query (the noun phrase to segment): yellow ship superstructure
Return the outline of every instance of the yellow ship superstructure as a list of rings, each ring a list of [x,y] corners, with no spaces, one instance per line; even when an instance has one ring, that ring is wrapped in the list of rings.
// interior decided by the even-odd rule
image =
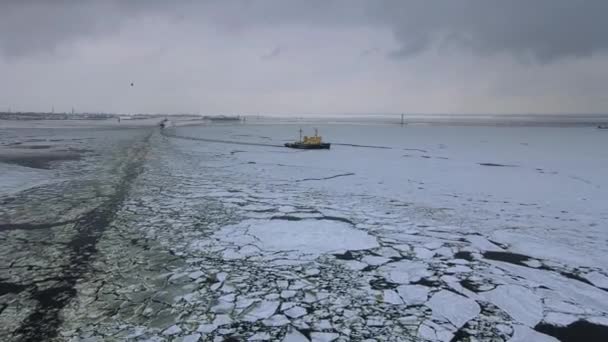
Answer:
[[[285,145],[286,147],[304,149],[329,149],[331,144],[322,142],[322,137],[318,135],[316,128],[314,136],[306,136],[302,137],[302,131],[300,128],[300,140],[294,143],[286,143]]]

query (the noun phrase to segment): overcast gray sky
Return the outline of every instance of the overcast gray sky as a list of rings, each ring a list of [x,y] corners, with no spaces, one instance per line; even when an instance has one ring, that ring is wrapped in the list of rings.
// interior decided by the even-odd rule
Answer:
[[[608,0],[227,0],[223,1],[99,0],[1,0],[0,5],[0,110],[44,110],[69,111],[73,106],[82,111],[133,112],[170,112],[290,114],[389,113],[607,113],[608,106]]]

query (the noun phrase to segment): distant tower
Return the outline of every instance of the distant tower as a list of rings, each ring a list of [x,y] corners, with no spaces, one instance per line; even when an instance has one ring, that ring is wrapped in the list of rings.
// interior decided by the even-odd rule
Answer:
[[[72,107],[71,114],[74,115],[74,107]]]
[[[51,114],[52,113],[54,113],[54,106],[52,106]]]
[[[401,114],[401,124],[403,127],[404,123],[404,114]]]

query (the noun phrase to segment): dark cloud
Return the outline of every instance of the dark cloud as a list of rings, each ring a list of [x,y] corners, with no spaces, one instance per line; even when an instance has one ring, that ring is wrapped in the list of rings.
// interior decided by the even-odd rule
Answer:
[[[119,33],[122,26],[130,20],[134,20],[143,15],[159,12],[163,10],[162,3],[153,1],[129,1],[109,0],[105,1],[85,0],[1,0],[0,5],[0,51],[3,55],[14,58],[45,52],[52,52],[66,44],[79,40],[94,40],[105,36]]]
[[[608,10],[608,0],[470,0],[449,1],[419,0],[314,0],[306,1],[292,0],[176,1],[171,3],[158,0],[57,1],[37,0],[3,0],[0,5],[0,51],[6,56],[17,57],[43,51],[52,51],[63,44],[82,39],[95,39],[104,35],[117,34],[125,23],[147,15],[166,16],[172,20],[185,21],[236,31],[259,27],[279,29],[290,25],[308,28],[357,27],[384,28],[392,32],[400,47],[391,53],[392,58],[406,58],[431,48],[460,47],[481,55],[503,53],[532,58],[542,63],[549,62],[565,57],[583,57],[608,48],[608,21],[604,18]]]
[[[389,1],[382,3],[386,6],[374,6],[374,16],[379,23],[385,22],[393,29],[395,36],[402,44],[401,49],[395,52],[394,56],[407,56],[423,50],[436,42],[449,43],[470,49],[481,54],[488,54],[506,52],[522,56],[530,56],[541,62],[548,62],[564,57],[583,57],[608,48],[608,23],[605,19],[605,13],[608,13],[608,1],[600,0],[583,0],[579,1],[563,0],[511,0],[507,1],[497,0],[426,1]]]

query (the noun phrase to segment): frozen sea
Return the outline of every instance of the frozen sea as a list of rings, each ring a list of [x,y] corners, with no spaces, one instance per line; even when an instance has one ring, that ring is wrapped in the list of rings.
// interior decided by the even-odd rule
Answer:
[[[69,126],[0,129],[0,339],[4,341],[102,341],[111,340],[180,341],[608,341],[608,131],[585,127],[501,127],[477,125],[397,125],[346,122],[248,123],[169,127],[161,132],[157,127]],[[280,147],[296,138],[300,128],[310,135],[315,127],[332,146],[330,150],[306,151]]]

